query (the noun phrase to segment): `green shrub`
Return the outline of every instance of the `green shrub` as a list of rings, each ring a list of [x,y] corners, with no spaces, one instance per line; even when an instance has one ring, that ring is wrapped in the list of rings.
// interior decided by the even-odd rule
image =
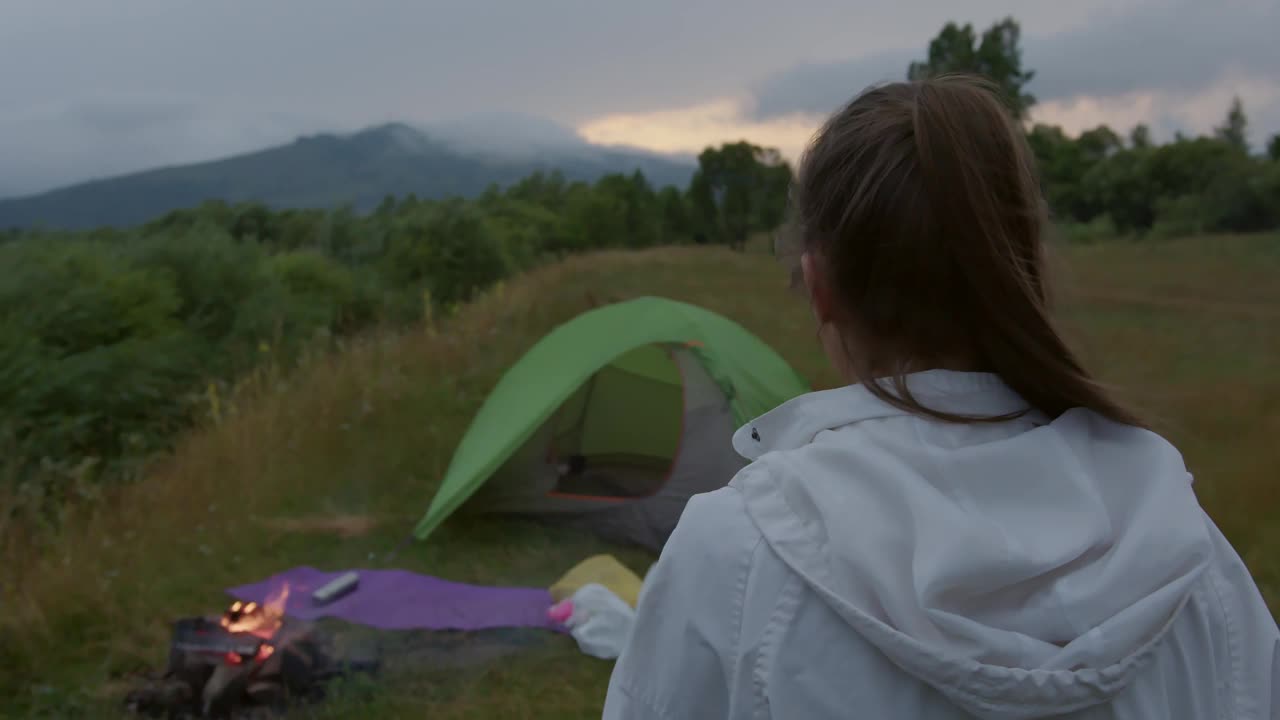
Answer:
[[[371,324],[378,314],[377,301],[372,278],[366,273],[359,273],[313,250],[305,250],[279,254],[269,259],[267,270],[291,297],[291,304],[304,309],[308,317],[301,325],[305,331],[324,328],[335,333],[353,331]]]
[[[1162,198],[1156,202],[1155,222],[1150,231],[1150,237],[1162,239],[1193,236],[1204,233],[1210,229],[1209,216],[1205,199],[1199,195],[1184,195],[1179,197]]]
[[[401,220],[390,236],[388,250],[381,267],[393,288],[420,293],[425,290],[439,303],[446,305],[467,301],[475,292],[506,276],[510,265],[498,233],[476,208],[461,201],[452,201],[415,209],[410,216]]]
[[[1086,223],[1076,222],[1061,223],[1057,227],[1057,235],[1067,242],[1075,244],[1087,244],[1114,239],[1120,235],[1110,215],[1103,214]]]
[[[561,174],[536,175],[504,192],[496,187],[477,200],[387,199],[366,217],[347,209],[275,211],[261,204],[213,202],[173,212],[134,230],[105,228],[86,233],[7,231],[0,235],[0,439],[8,457],[0,482],[42,505],[97,482],[129,476],[149,456],[166,448],[178,431],[211,414],[205,389],[230,383],[264,363],[284,368],[302,354],[376,325],[414,322],[431,312],[461,304],[513,272],[563,254],[608,247],[637,247],[677,241],[693,225],[688,204],[680,191],[657,192],[639,174],[607,176],[594,184],[567,182]]]
[[[491,229],[499,237],[506,255],[513,269],[529,268],[556,248],[563,248],[570,244],[568,228],[562,216],[546,207],[527,201],[497,196],[482,200],[482,208]]]
[[[174,431],[185,423],[185,391],[200,375],[201,344],[178,318],[181,301],[171,272],[138,267],[116,246],[94,241],[54,241],[39,243],[27,240],[6,247],[1,259],[7,271],[0,276],[0,425],[25,450],[20,465],[32,466],[43,461],[78,462],[90,459],[106,467],[128,455],[149,454],[165,446]]]
[[[260,280],[256,271],[267,258],[266,252],[254,244],[237,242],[226,232],[209,223],[198,223],[169,235],[146,237],[131,243],[129,249],[135,264],[141,268],[167,273],[171,276],[180,301],[178,316],[191,331],[212,343],[221,343],[231,335],[240,323],[238,319],[248,298],[252,297]]]
[[[25,241],[4,246],[0,261],[5,269],[0,275],[0,323],[18,327],[42,345],[59,354],[74,354],[134,337],[151,337],[176,330],[175,316],[180,304],[171,274],[135,267],[117,246],[91,241]]]

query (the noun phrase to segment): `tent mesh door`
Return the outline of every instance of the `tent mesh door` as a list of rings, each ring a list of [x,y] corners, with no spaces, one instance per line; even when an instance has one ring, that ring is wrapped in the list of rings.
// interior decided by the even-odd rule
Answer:
[[[663,486],[679,449],[684,409],[680,370],[666,350],[658,345],[641,348],[597,372],[557,413],[549,460],[557,465],[560,475],[552,494],[605,498],[633,498],[650,496]]]

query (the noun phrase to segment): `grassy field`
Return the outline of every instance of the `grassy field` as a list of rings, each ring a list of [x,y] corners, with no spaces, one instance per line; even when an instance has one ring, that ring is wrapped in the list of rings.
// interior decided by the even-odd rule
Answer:
[[[20,717],[113,717],[128,683],[128,674],[163,662],[170,619],[218,609],[226,600],[221,589],[304,563],[328,569],[377,564],[419,518],[473,412],[503,370],[548,329],[596,303],[653,293],[690,301],[727,314],[774,345],[819,388],[834,383],[816,347],[808,314],[785,288],[785,274],[769,256],[712,249],[664,249],[583,257],[540,270],[492,292],[435,327],[404,336],[372,338],[284,379],[263,374],[250,382],[221,422],[189,437],[141,483],[116,491],[101,510],[68,519],[69,528],[56,536],[31,536],[0,528],[5,543],[0,591],[0,713]],[[1280,377],[1275,373],[1280,341],[1280,236],[1203,238],[1168,243],[1095,245],[1063,249],[1063,313],[1094,365],[1183,449],[1205,506],[1249,563],[1274,610],[1280,607]],[[375,685],[344,688],[333,701],[297,717],[565,718],[598,717],[611,664],[581,656],[568,638],[556,638],[545,648],[476,671],[390,673]],[[589,553],[610,549],[589,538],[503,519],[450,521],[430,542],[407,547],[394,564],[464,582],[544,585]],[[641,573],[652,558],[630,551],[613,551]]]

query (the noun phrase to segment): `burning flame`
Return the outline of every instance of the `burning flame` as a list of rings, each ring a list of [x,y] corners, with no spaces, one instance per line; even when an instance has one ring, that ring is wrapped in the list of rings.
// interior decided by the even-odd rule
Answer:
[[[286,582],[260,606],[255,602],[244,603],[235,601],[221,619],[221,626],[232,633],[249,633],[263,639],[271,639],[282,625],[290,589]],[[266,655],[259,658],[264,659],[273,650],[268,650]]]
[[[264,607],[267,612],[282,618],[285,613],[286,603],[290,593],[290,587],[288,583],[284,583],[275,594],[267,598]]]

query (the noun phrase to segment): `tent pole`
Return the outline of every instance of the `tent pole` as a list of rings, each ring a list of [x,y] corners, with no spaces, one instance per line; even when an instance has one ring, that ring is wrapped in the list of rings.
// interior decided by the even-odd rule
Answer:
[[[382,562],[384,565],[391,562],[399,553],[403,549],[409,545],[415,540],[412,532],[404,537],[404,539],[395,546],[383,557]]]

